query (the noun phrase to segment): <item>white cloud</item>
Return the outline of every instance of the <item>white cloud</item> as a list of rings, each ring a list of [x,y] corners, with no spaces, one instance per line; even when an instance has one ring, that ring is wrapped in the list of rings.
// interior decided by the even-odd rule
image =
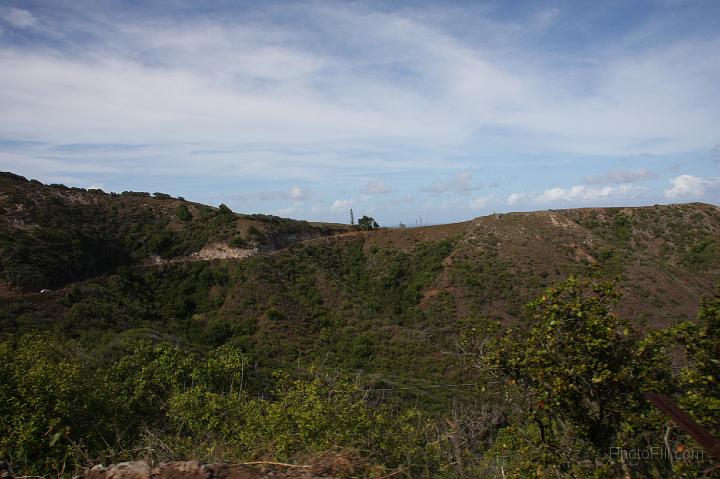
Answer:
[[[463,194],[478,190],[483,186],[480,184],[474,184],[472,181],[472,174],[468,172],[464,172],[458,174],[447,180],[436,179],[431,186],[421,187],[421,191],[437,194],[441,194],[450,192]]]
[[[440,194],[447,192],[449,188],[446,184],[439,180],[435,180],[432,185],[420,188],[420,191],[431,193]]]
[[[704,195],[707,190],[720,187],[720,178],[706,178],[689,175],[680,175],[671,180],[672,188],[665,190],[665,197],[671,199],[689,197],[700,197]]]
[[[494,196],[483,196],[474,199],[470,203],[470,208],[475,209],[484,209],[494,200]]]
[[[33,14],[26,10],[15,8],[2,8],[0,11],[0,18],[7,23],[18,28],[27,28],[35,26],[37,24],[37,20]]]
[[[330,207],[330,210],[335,212],[349,209],[353,204],[353,200],[341,200],[339,199],[334,201]]]
[[[311,198],[311,194],[309,190],[300,187],[294,184],[289,190],[283,191],[279,191],[275,190],[271,191],[262,191],[256,194],[258,199],[270,201],[271,200],[279,200],[288,199],[297,202],[306,200]]]
[[[302,207],[299,203],[295,203],[290,206],[285,208],[282,208],[277,210],[277,214],[280,216],[290,216],[302,212]]]
[[[616,170],[607,172],[603,174],[585,177],[584,182],[588,184],[622,184],[648,180],[657,178],[658,176],[655,172],[644,169],[638,169],[636,170]]]
[[[524,200],[525,199],[527,195],[523,192],[517,193],[519,192],[513,192],[508,196],[507,201],[508,205],[514,205]]]
[[[556,187],[546,190],[541,194],[535,197],[535,202],[541,203],[579,201],[584,202],[602,200],[612,198],[633,198],[641,189],[630,185],[624,184],[619,186],[589,187],[585,185],[576,185],[569,188]]]
[[[309,191],[303,189],[298,186],[293,186],[290,190],[289,194],[289,198],[296,201],[300,201],[305,200],[310,198],[310,194]]]
[[[372,180],[366,184],[365,191],[370,194],[383,194],[391,192],[392,188],[387,185],[383,180],[377,179],[379,180]]]
[[[281,28],[271,22],[258,25],[190,18],[180,22],[118,22],[101,16],[94,22],[71,24],[67,36],[81,32],[98,39],[78,53],[30,51],[7,45],[0,53],[5,72],[0,79],[0,100],[6,113],[0,119],[0,134],[46,141],[159,143],[176,141],[290,144],[318,144],[372,140],[402,140],[424,145],[461,145],[478,132],[492,130],[524,132],[527,147],[596,154],[626,152],[646,143],[660,152],[675,152],[705,144],[718,117],[716,86],[719,66],[712,53],[720,48],[717,37],[678,42],[665,48],[623,55],[601,50],[577,68],[555,69],[551,58],[536,57],[530,46],[509,40],[510,53],[500,56],[484,45],[465,42],[448,31],[417,16],[376,11],[363,7],[332,7],[317,4],[305,13],[324,27],[314,36],[289,24]],[[5,15],[17,23],[32,24],[32,13],[8,8]],[[384,69],[388,64],[413,73],[412,83]],[[556,11],[539,14],[540,22],[555,21]],[[319,39],[338,48],[315,48]],[[351,58],[336,52],[349,49],[354,53]],[[522,31],[513,25],[514,36],[522,39]]]

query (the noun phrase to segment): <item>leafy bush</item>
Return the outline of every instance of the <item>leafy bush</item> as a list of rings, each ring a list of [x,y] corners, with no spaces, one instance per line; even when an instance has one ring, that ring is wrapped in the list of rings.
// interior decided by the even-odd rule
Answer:
[[[210,458],[233,458],[240,460],[255,457],[270,457],[285,461],[333,450],[358,449],[363,450],[367,459],[391,468],[405,464],[421,470],[437,467],[438,457],[437,450],[430,442],[433,430],[432,421],[417,411],[409,410],[401,414],[383,407],[372,407],[359,384],[315,375],[308,379],[292,379],[284,374],[278,374],[272,400],[250,397],[243,391],[227,394],[218,394],[196,387],[174,396],[170,402],[172,419],[192,437],[201,437],[209,443]],[[211,456],[220,451],[223,456]]]
[[[237,235],[229,242],[230,246],[237,248],[247,248],[249,244],[248,243],[241,235]]]
[[[357,223],[359,228],[365,230],[370,230],[379,228],[378,223],[374,219],[374,218],[363,215],[360,219],[359,218]]]
[[[97,447],[100,440],[99,434],[107,431],[98,410],[98,404],[102,399],[99,389],[93,389],[93,384],[86,378],[93,373],[87,366],[87,359],[74,345],[43,334],[30,334],[21,337],[9,339],[0,343],[0,444],[0,455],[24,472],[44,475],[51,471],[59,473],[66,463],[78,459],[73,456],[72,442],[83,442],[89,447]]]
[[[477,360],[486,372],[504,379],[524,414],[516,417],[517,432],[512,435],[526,442],[533,453],[515,464],[517,474],[525,474],[538,462],[562,469],[572,469],[576,460],[564,454],[569,450],[586,450],[580,457],[595,458],[595,464],[602,463],[611,469],[616,467],[610,453],[611,447],[639,443],[646,446],[637,427],[659,427],[657,423],[649,425],[644,423],[654,412],[643,396],[645,391],[672,392],[667,351],[671,335],[662,332],[652,333],[643,338],[625,321],[610,310],[620,296],[610,283],[601,283],[571,278],[547,291],[542,297],[528,304],[528,324],[507,331],[493,339],[488,339],[478,352]],[[568,440],[575,444],[569,449]]]
[[[261,243],[265,242],[267,238],[266,237],[263,233],[254,226],[250,226],[248,230],[247,235],[250,240],[251,241],[257,243]]]
[[[682,261],[687,264],[690,270],[696,272],[706,270],[715,266],[720,262],[720,240],[710,237],[700,238],[693,244],[688,247],[686,252],[682,256]]]
[[[363,451],[365,458],[375,464],[393,468],[405,465],[412,471],[437,470],[439,463],[438,448],[431,442],[434,432],[432,419],[413,409],[398,411],[370,402],[361,383],[324,376],[313,372],[305,379],[278,372],[269,394],[252,394],[255,381],[249,371],[247,357],[234,347],[226,345],[204,354],[194,353],[166,343],[155,344],[145,341],[131,344],[118,359],[103,367],[72,344],[51,336],[31,334],[0,342],[0,375],[0,455],[10,460],[14,469],[26,473],[42,474],[76,468],[103,457],[115,461],[133,459],[133,451],[149,451],[147,440],[159,440],[166,448],[154,459],[247,460],[263,458],[294,460],[331,451],[354,449]]]
[[[184,221],[188,221],[192,220],[192,215],[189,210],[185,204],[180,204],[177,209],[176,211],[176,215],[180,220]]]
[[[683,392],[680,404],[692,413],[697,421],[704,426],[716,437],[720,437],[720,291],[712,297],[705,299],[698,313],[697,322],[689,322],[679,325],[677,329],[681,344],[685,346],[688,363],[682,370],[679,377],[680,383],[679,389]]]

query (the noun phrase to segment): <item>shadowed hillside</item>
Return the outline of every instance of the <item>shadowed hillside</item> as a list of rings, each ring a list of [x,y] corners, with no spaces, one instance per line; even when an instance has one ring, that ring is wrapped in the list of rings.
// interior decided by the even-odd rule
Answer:
[[[135,264],[154,258],[157,263],[165,258],[184,257],[194,253],[200,257],[245,257],[248,252],[273,250],[303,239],[337,233],[346,229],[343,225],[314,224],[265,215],[238,215],[223,206],[219,209],[171,197],[164,193],[124,192],[120,194],[55,185],[47,186],[10,173],[0,173],[0,277],[7,284],[35,291],[45,288],[52,288],[112,271],[118,266]]]

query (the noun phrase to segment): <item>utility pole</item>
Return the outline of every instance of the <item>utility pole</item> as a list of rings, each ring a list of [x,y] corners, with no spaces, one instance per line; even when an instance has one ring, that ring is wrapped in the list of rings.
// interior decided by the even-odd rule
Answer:
[[[354,214],[352,208],[350,210],[350,215],[351,225],[352,225],[356,224],[354,222]]]

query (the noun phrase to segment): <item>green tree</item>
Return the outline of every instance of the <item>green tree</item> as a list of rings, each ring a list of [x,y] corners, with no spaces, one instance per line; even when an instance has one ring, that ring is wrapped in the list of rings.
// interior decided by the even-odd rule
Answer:
[[[72,344],[49,335],[32,333],[0,342],[0,432],[0,457],[10,461],[14,469],[33,474],[46,474],[60,471],[65,463],[74,463],[72,442],[83,441],[89,446],[94,446],[100,440],[96,435],[107,431],[100,412],[97,408],[100,398],[95,394],[90,378],[89,360]]]
[[[673,329],[680,344],[685,350],[686,365],[681,369],[677,379],[678,396],[677,401],[680,407],[687,412],[705,429],[716,437],[720,437],[720,288],[714,295],[703,300],[696,321],[682,322]],[[707,477],[706,471],[715,470],[715,475],[709,477],[720,477],[720,471],[713,467],[710,457],[697,457],[692,460],[675,460],[673,473],[678,477]],[[675,447],[684,448],[686,443],[695,444],[684,431],[675,427],[673,436]],[[694,445],[695,450],[701,450],[700,445]],[[672,423],[667,421],[669,432]]]
[[[378,223],[374,220],[374,218],[363,215],[358,221],[358,225],[361,229],[365,230],[369,230],[379,228],[379,227]]]
[[[128,424],[137,421],[139,427],[149,422],[162,420],[167,406],[167,401],[171,394],[182,390],[194,382],[194,373],[200,364],[197,356],[186,352],[177,347],[163,343],[155,345],[148,341],[140,341],[132,346],[124,355],[103,373],[101,381],[109,386],[108,394],[115,403],[114,409],[121,415],[125,417]]]
[[[680,342],[685,346],[688,365],[682,369],[679,378],[681,396],[680,405],[693,415],[697,421],[717,437],[720,437],[720,290],[714,296],[704,300],[698,313],[697,321],[681,324],[678,328]]]
[[[184,221],[188,221],[192,220],[192,215],[189,210],[185,204],[180,204],[182,205],[179,205],[176,211],[176,215],[180,220]]]
[[[472,354],[485,371],[502,379],[522,410],[530,428],[520,435],[537,446],[535,451],[546,451],[545,460],[562,460],[561,444],[570,436],[575,443],[575,448],[590,447],[590,453],[611,463],[610,448],[637,439],[638,426],[646,427],[643,418],[654,412],[642,395],[647,391],[670,392],[670,371],[666,351],[671,337],[665,332],[651,333],[642,338],[629,323],[611,311],[620,295],[612,283],[600,282],[571,278],[545,292],[541,297],[527,305],[526,321],[485,342]],[[473,344],[467,338],[464,344]]]
[[[232,214],[232,212],[230,208],[226,205],[224,203],[219,205],[218,210],[220,214]]]

